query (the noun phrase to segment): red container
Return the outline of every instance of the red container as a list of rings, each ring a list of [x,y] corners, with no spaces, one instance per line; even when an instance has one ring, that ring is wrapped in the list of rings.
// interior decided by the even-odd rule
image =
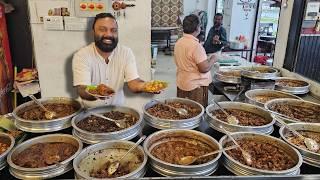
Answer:
[[[10,97],[10,91],[12,90],[13,78],[13,71],[9,46],[9,42],[8,38],[6,22],[4,5],[0,3],[0,114],[6,114],[12,111],[12,100]]]

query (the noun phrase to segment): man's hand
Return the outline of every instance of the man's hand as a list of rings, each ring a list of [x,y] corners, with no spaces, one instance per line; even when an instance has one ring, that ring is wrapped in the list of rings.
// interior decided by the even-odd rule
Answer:
[[[131,91],[137,93],[142,92],[152,94],[159,94],[162,92],[160,91],[156,91],[150,92],[146,87],[148,84],[148,82],[146,82],[138,78],[134,80],[128,82],[128,86]]]
[[[76,87],[77,89],[77,91],[80,97],[85,100],[92,101],[99,100],[97,99],[103,100],[108,99],[112,97],[112,95],[111,95],[107,97],[97,97],[93,96],[86,91],[87,86],[85,85],[80,85]]]
[[[213,44],[221,44],[221,41],[218,39],[221,38],[217,35],[216,34],[213,38]]]

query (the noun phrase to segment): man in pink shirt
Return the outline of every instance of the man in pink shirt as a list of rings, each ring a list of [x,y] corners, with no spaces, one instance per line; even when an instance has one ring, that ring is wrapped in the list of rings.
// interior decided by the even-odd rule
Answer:
[[[208,87],[212,80],[211,74],[210,72],[211,68],[216,61],[213,55],[208,60],[205,50],[196,37],[200,34],[200,21],[197,15],[192,14],[185,17],[183,21],[183,37],[178,40],[175,45],[174,52],[174,58],[177,68],[177,97],[188,98],[197,101],[205,107],[208,105]]]

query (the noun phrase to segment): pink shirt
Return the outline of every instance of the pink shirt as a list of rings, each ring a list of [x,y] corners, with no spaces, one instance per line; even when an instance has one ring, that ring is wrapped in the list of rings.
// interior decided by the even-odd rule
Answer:
[[[181,89],[185,91],[190,91],[195,89],[201,86],[208,86],[212,81],[211,72],[204,73],[200,73],[197,64],[207,60],[207,56],[205,50],[197,38],[189,34],[184,34],[182,38],[177,41],[174,48],[174,58],[177,68],[177,86]]]

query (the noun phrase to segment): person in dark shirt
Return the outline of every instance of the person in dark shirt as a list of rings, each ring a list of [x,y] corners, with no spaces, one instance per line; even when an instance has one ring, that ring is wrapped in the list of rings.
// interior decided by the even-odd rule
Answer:
[[[207,40],[205,41],[204,46],[206,53],[214,53],[220,50],[221,50],[221,48],[227,44],[226,30],[222,26],[223,16],[221,13],[217,13],[214,17],[214,25],[210,30],[208,34]]]

